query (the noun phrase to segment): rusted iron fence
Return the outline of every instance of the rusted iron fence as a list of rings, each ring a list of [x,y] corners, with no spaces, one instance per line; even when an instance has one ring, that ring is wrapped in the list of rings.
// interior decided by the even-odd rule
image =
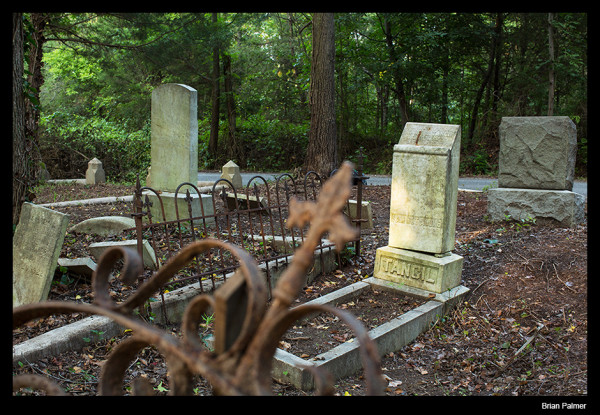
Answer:
[[[148,346],[154,346],[165,358],[168,368],[169,395],[193,395],[194,377],[198,375],[210,382],[214,395],[268,395],[272,393],[272,362],[281,337],[299,320],[315,313],[332,313],[352,329],[360,346],[359,350],[369,394],[383,394],[385,384],[376,344],[369,336],[366,328],[350,312],[326,305],[306,304],[290,307],[301,291],[315,250],[322,242],[322,235],[327,234],[338,251],[360,233],[342,216],[341,211],[350,194],[349,184],[352,174],[352,166],[346,162],[337,174],[325,183],[316,202],[290,199],[286,227],[303,229],[310,223],[301,246],[296,250],[294,259],[273,288],[271,301],[267,302],[267,288],[258,266],[249,253],[236,245],[210,238],[192,242],[176,253],[170,261],[159,269],[124,302],[115,303],[110,295],[109,280],[113,268],[123,261],[119,279],[128,284],[134,283],[143,270],[141,256],[133,250],[123,247],[111,247],[101,257],[93,277],[94,303],[52,301],[23,305],[13,309],[13,330],[35,319],[63,313],[81,313],[104,316],[129,329],[132,334],[115,346],[102,366],[98,386],[99,395],[123,395],[126,371],[133,365],[139,352]],[[199,294],[186,306],[181,325],[182,336],[176,336],[136,316],[134,310],[143,305],[155,291],[198,256],[214,248],[220,248],[238,259],[240,267],[213,295]],[[52,379],[39,375],[26,374],[12,377],[13,391],[28,387],[44,390],[48,394],[63,394],[61,387]],[[215,312],[215,350],[208,350],[198,334],[203,314],[211,309]],[[308,366],[314,377],[317,394],[333,394],[333,380],[322,367]],[[153,394],[152,385],[141,376],[130,383],[133,395]]]
[[[302,201],[316,201],[324,181],[316,172],[312,171],[296,181],[289,173],[280,174],[275,180],[270,182],[260,175],[252,177],[244,188],[236,189],[228,179],[217,180],[209,191],[210,199],[209,206],[202,202],[200,189],[194,184],[187,182],[180,184],[176,190],[174,201],[183,192],[187,206],[182,213],[175,204],[176,219],[166,220],[164,203],[174,203],[170,200],[163,202],[161,193],[150,187],[140,185],[138,180],[134,196],[132,216],[136,219],[136,237],[138,245],[138,252],[141,256],[143,240],[148,240],[153,250],[159,267],[189,243],[208,238],[219,239],[238,246],[247,251],[266,272],[269,296],[272,288],[271,273],[273,268],[277,269],[282,265],[287,266],[296,248],[303,243],[307,226],[303,228],[288,228],[286,224],[289,213],[289,202],[292,197]],[[218,247],[196,258],[166,285],[176,287],[197,279],[201,292],[206,284],[214,290],[219,280],[225,280],[227,275],[239,266],[236,259],[228,252]],[[366,177],[362,175],[361,164],[354,172],[353,183],[356,188],[357,202],[357,215],[351,220],[357,227],[361,224],[362,188]],[[321,252],[334,246],[324,235],[318,247]],[[360,255],[360,237],[348,243],[353,245],[354,255]],[[200,199],[200,215],[193,215],[192,204]],[[151,209],[151,205],[158,202],[160,208]],[[154,203],[148,197],[155,194]],[[160,212],[158,218],[152,212]],[[323,262],[323,255],[318,256]]]

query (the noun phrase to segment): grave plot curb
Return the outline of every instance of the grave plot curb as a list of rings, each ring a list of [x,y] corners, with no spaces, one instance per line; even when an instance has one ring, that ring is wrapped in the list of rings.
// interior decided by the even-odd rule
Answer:
[[[398,350],[412,341],[429,328],[431,323],[446,314],[468,293],[469,289],[463,286],[459,286],[442,294],[438,294],[428,302],[400,316],[369,331],[369,335],[376,343],[380,356]],[[332,349],[315,357],[314,360],[306,360],[280,349],[276,351],[274,358],[272,376],[278,381],[291,384],[300,389],[307,391],[315,388],[313,376],[305,366],[315,366],[324,368],[337,380],[356,372],[362,368],[358,342],[352,341],[343,343]],[[429,292],[408,287],[371,277],[312,301],[309,303],[328,304],[334,305],[360,295],[362,291],[371,287],[401,292],[407,295],[426,299],[430,299]]]
[[[68,351],[80,350],[89,345],[122,334],[125,328],[106,317],[93,315],[78,321],[47,332],[13,346],[13,364],[32,362]],[[150,311],[155,314],[155,322],[160,323],[165,323],[165,312],[169,322],[179,322],[189,301],[199,294],[213,291],[212,283],[208,280],[203,282],[202,291],[198,284],[189,285],[164,294],[164,308],[162,301],[150,302]],[[334,250],[330,248],[324,248],[322,252],[324,272],[331,272],[336,268]],[[285,267],[280,259],[277,267],[274,260],[265,265],[264,263],[259,266],[263,271],[269,266],[273,286]],[[306,281],[310,281],[321,271],[321,250],[319,247],[315,252],[314,266]],[[223,281],[216,281],[215,289],[221,285]],[[228,278],[233,276],[233,272],[224,276]],[[290,257],[290,262],[294,259]]]

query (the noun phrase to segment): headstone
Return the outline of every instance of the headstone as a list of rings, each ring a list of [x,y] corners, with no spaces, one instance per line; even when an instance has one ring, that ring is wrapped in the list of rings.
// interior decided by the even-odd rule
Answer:
[[[239,188],[243,185],[242,181],[242,177],[240,171],[239,166],[231,160],[229,162],[222,166],[222,173],[220,178],[229,180],[235,188]]]
[[[503,117],[499,129],[500,142],[498,188],[488,189],[488,213],[493,221],[500,221],[510,217],[517,220],[537,219],[541,218],[554,220],[565,226],[573,227],[584,220],[584,209],[585,197],[571,191],[573,185],[576,150],[576,127],[569,117],[559,116],[543,116],[539,117]]]
[[[391,191],[389,245],[394,247],[438,254],[453,250],[455,240],[455,231],[458,185],[458,177],[460,146],[460,127],[455,125],[407,123],[398,144],[394,148]]]
[[[192,208],[194,216],[202,214],[201,202],[205,216],[214,214],[212,199],[209,195],[197,195],[192,186],[181,191],[175,199],[175,192],[180,184],[186,182],[196,185],[198,177],[198,132],[197,91],[186,85],[170,83],[156,87],[152,93],[151,122],[151,175],[152,188],[161,192],[161,197],[165,211],[165,221],[177,220],[175,205],[177,202],[180,218],[190,217],[184,201],[186,189],[192,193]],[[161,206],[154,192],[146,192],[152,204],[150,209],[154,218],[158,221],[163,221]],[[210,218],[207,222],[214,223],[214,218]]]
[[[121,234],[126,229],[134,228],[136,226],[133,218],[118,216],[105,216],[101,217],[91,218],[78,223],[70,228],[69,231],[74,232],[104,236],[107,236]]]
[[[13,307],[25,304],[35,303],[46,300],[49,292],[64,239],[69,219],[68,215],[29,203],[23,203],[20,218],[13,237]]]
[[[568,116],[536,116],[534,117],[503,117],[499,127],[500,146],[499,157],[498,187],[564,190],[572,190],[574,175],[577,140],[576,133],[576,126]]]
[[[242,330],[245,317],[247,311],[248,297],[246,285],[246,281],[240,273],[236,272],[233,276],[227,279],[226,283],[221,286],[214,294],[215,300],[215,334],[214,349],[217,354],[222,354],[232,346]]]
[[[371,204],[369,201],[362,201],[361,216],[361,221],[360,225],[361,229],[373,229],[373,220]],[[357,219],[357,207],[358,205],[357,200],[348,200],[348,204],[344,208],[344,214],[348,215],[351,221]],[[354,224],[357,222],[352,222],[350,223]]]
[[[86,184],[95,184],[102,183],[106,182],[105,173],[103,169],[102,164],[97,158],[94,158],[88,162],[88,168],[86,172]]]
[[[186,85],[170,83],[159,86],[153,90],[151,104],[151,149],[152,187],[158,190],[172,192],[183,182],[196,183],[198,172],[198,125],[197,102],[197,91]]]
[[[460,285],[463,257],[450,252],[454,247],[458,185],[458,176],[460,145],[460,126],[424,123],[407,123],[398,144],[394,146],[390,210],[389,242],[387,246],[377,249],[374,270],[374,277],[425,290],[434,293],[440,293]]]

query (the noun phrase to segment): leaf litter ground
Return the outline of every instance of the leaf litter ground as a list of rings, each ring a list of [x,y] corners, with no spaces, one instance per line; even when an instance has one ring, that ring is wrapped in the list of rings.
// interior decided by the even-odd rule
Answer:
[[[448,315],[433,323],[432,327],[407,346],[382,357],[381,362],[384,375],[388,382],[386,395],[452,396],[456,395],[495,396],[587,396],[588,371],[587,366],[588,311],[587,296],[587,206],[585,222],[574,228],[566,228],[539,220],[535,223],[510,221],[490,222],[487,218],[487,199],[485,193],[460,192],[458,197],[455,253],[465,257],[461,282],[471,290],[467,298]],[[361,257],[349,257],[342,268],[319,277],[303,290],[296,303],[302,303],[372,275],[376,248],[387,245],[390,186],[366,186],[362,195],[372,204],[375,227],[361,232]],[[52,378],[73,395],[95,395],[101,366],[112,348],[119,342],[121,338],[110,338],[89,346],[80,352],[70,352],[32,362],[22,362],[13,369],[13,373],[42,373]],[[38,189],[36,203],[133,194],[133,187],[108,184],[86,186],[74,185],[51,185]],[[167,369],[163,358],[152,348],[146,348],[129,367],[127,380],[140,376],[149,378],[159,396],[168,392]],[[93,300],[88,282],[75,276],[65,278],[57,273],[49,299],[89,302]],[[130,202],[59,208],[55,209],[71,215],[71,225],[92,217],[111,215],[128,216],[131,211]],[[43,320],[34,321],[13,332],[13,345],[48,329],[58,327],[83,316],[56,315]],[[86,247],[98,238],[67,232],[61,257],[87,256]],[[364,395],[367,389],[361,372],[335,382],[336,395]],[[357,301],[367,307],[385,309],[384,303],[395,303],[396,308],[415,306],[384,298],[375,293]],[[273,382],[273,394],[295,396],[311,395],[292,386]],[[326,342],[335,343],[345,339],[343,330],[320,330],[319,334],[327,336]],[[126,298],[131,289],[121,285],[115,277],[112,289],[115,300]],[[294,337],[311,337],[299,323],[284,335],[283,343]],[[311,356],[318,354],[318,342],[299,339],[305,349],[299,352]],[[211,395],[210,385],[199,377],[195,390],[198,395]],[[177,327],[167,328],[177,335]],[[337,307],[350,307],[347,301]],[[374,301],[382,307],[373,307]]]

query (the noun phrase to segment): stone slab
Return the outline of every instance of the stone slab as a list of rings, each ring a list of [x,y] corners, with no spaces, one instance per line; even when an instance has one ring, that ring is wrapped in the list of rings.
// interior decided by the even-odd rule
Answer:
[[[176,198],[175,193],[169,192],[160,192],[160,198],[152,191],[145,191],[142,195],[147,196],[152,205],[150,207],[153,223],[178,220],[178,214],[180,220],[190,218],[189,213],[188,206],[185,193],[178,193]],[[192,211],[192,217],[210,216],[214,214],[213,200],[211,195],[203,194],[198,195],[194,193],[190,195],[193,198],[191,203]],[[214,216],[206,218],[206,225],[214,225],[215,221]],[[203,226],[202,220],[194,221],[195,226]],[[165,216],[163,217],[160,200],[162,200],[162,206]],[[177,208],[175,205],[177,202]]]
[[[137,240],[126,240],[124,241],[113,241],[101,242],[90,244],[88,248],[91,255],[93,255],[98,262],[106,249],[116,246],[130,248],[137,252]],[[151,246],[147,240],[143,240],[143,265],[152,269],[157,269],[157,260],[154,252]]]
[[[22,206],[21,215],[13,237],[13,307],[25,304],[35,303],[46,300],[49,292],[56,268],[57,262],[63,243],[69,219],[68,215],[26,202]]]
[[[506,188],[490,188],[488,192],[488,213],[492,221],[501,221],[506,219],[508,214],[514,220],[543,219],[552,219],[565,226],[572,227],[576,226],[584,220],[584,214],[585,196],[571,191],[563,190],[524,189]]]
[[[155,88],[152,93],[151,108],[151,182],[154,189],[165,191],[174,192],[179,185],[184,182],[196,183],[198,179],[198,125],[197,90],[186,85],[170,83]]]
[[[429,254],[386,246],[377,249],[373,276],[379,279],[391,281],[435,293],[442,293],[460,285],[463,261],[463,257],[453,253],[440,257]]]
[[[565,190],[572,190],[575,164],[577,140],[576,126],[568,116],[542,116],[540,117],[503,117],[499,127],[499,139],[500,143],[498,183],[499,187]]]
[[[244,193],[239,193],[235,194],[227,191],[226,196],[226,201],[227,209],[231,211],[236,210],[236,207],[241,210],[251,208],[249,209],[265,208],[268,206],[266,198],[262,197],[257,197],[253,195],[248,196]],[[236,195],[237,197],[237,205],[236,202]]]
[[[135,226],[135,222],[133,218],[131,218],[120,216],[105,216],[101,217],[91,218],[78,223],[70,228],[69,231],[74,232],[104,236],[115,235],[121,234],[125,229],[134,228]]]
[[[373,229],[373,218],[371,204],[369,201],[362,201],[361,216],[362,220],[360,224],[361,229]],[[344,208],[344,213],[348,215],[352,219],[357,219],[357,207],[358,205],[356,200],[348,200],[348,204]],[[355,224],[355,221],[350,223]]]
[[[455,243],[455,233],[460,143],[460,126],[452,125],[417,123],[407,123],[398,144],[394,146],[390,209],[389,246],[431,253],[442,253],[451,251]]]
[[[97,264],[89,257],[82,258],[58,258],[58,266],[67,268],[69,272],[87,277],[91,279],[93,273],[96,269]]]

